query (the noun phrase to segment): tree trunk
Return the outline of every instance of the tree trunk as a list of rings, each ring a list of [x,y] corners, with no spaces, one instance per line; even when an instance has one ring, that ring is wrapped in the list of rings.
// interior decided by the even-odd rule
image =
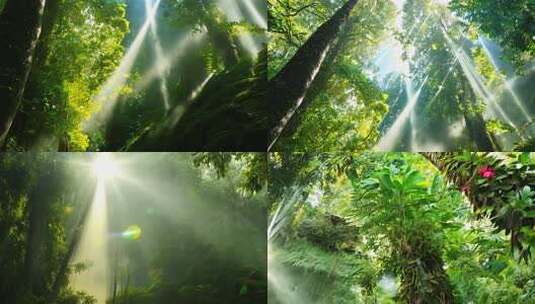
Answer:
[[[487,130],[485,120],[480,112],[474,112],[476,98],[475,94],[471,88],[467,79],[464,82],[464,93],[462,97],[467,105],[469,109],[464,108],[463,113],[468,131],[472,139],[476,145],[477,151],[485,152],[498,151],[495,144]]]
[[[357,20],[355,18],[348,21],[345,26],[341,35],[337,40],[333,48],[329,52],[316,77],[311,84],[301,105],[290,118],[286,126],[282,131],[280,136],[292,136],[296,131],[300,124],[307,109],[310,105],[326,88],[335,71],[334,66],[339,55],[345,48],[350,38],[351,33]]]
[[[57,21],[60,9],[59,0],[47,0],[44,10],[43,17],[42,30],[38,40],[33,58],[34,58],[24,93],[24,101],[20,106],[20,110],[15,118],[11,129],[11,133],[17,136],[17,145],[22,147],[25,150],[30,150],[46,132],[46,128],[40,127],[44,122],[41,121],[37,122],[33,119],[36,109],[31,109],[36,102],[40,102],[42,91],[40,85],[43,83],[42,78],[42,71],[45,66],[49,50],[50,38],[54,25]],[[60,150],[60,152],[69,152],[64,150]],[[36,132],[28,132],[30,129]]]
[[[311,85],[317,77],[318,73],[321,68],[341,29],[346,23],[352,10],[358,2],[358,0],[349,0],[346,4],[339,9],[330,19],[319,27],[296,53],[288,63],[269,83],[270,90],[269,101],[272,128],[270,142],[270,149],[276,141],[292,116],[301,106]]]
[[[26,241],[26,250],[24,262],[23,281],[26,287],[25,292],[32,295],[41,296],[46,294],[46,284],[44,276],[44,265],[42,256],[47,245],[48,231],[48,224],[51,211],[51,207],[58,198],[61,191],[61,178],[59,165],[49,159],[38,169],[41,171],[34,189],[32,191],[28,200],[28,218],[29,226]]]
[[[255,63],[244,60],[235,67],[213,76],[194,99],[190,100],[183,109],[177,108],[178,115],[172,114],[167,116],[162,122],[151,129],[147,128],[125,147],[125,151],[191,151],[267,151],[268,112],[265,102],[267,89],[266,72],[267,53],[263,50]]]
[[[41,30],[43,13],[45,4],[45,0],[9,0],[5,5],[5,7],[0,16],[0,40],[3,44],[3,53],[0,59],[0,99],[2,111],[0,111],[0,147],[4,144],[9,131],[22,99],[27,80],[31,69],[33,56]]]
[[[414,236],[408,236],[406,243],[402,243],[400,247],[399,253],[402,260],[401,271],[400,298],[404,303],[413,304],[423,304],[428,303],[447,304],[454,303],[453,290],[446,273],[440,251],[433,248],[429,240],[414,238]]]

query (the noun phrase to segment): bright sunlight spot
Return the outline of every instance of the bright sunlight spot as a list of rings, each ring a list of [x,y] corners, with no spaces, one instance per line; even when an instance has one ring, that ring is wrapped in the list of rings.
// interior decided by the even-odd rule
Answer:
[[[93,166],[93,171],[98,178],[104,180],[112,178],[118,175],[118,167],[116,163],[114,163],[109,153],[100,153],[94,161]]]

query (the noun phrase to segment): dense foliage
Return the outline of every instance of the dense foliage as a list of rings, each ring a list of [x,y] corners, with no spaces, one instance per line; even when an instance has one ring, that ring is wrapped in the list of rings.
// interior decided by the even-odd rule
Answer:
[[[450,4],[451,8],[467,20],[475,23],[484,32],[503,46],[508,57],[517,64],[522,65],[530,61],[535,54],[535,40],[533,36],[535,35],[535,3],[528,0],[517,0],[502,2],[480,0],[478,1],[452,0]]]
[[[10,117],[1,117],[0,122],[7,127],[7,140],[1,139],[2,150],[12,151],[42,150],[49,151],[108,151],[127,150],[216,151],[229,150],[264,151],[266,147],[266,112],[264,100],[266,91],[266,55],[262,51],[265,40],[263,15],[266,6],[260,1],[252,1],[247,4],[233,2],[175,0],[119,1],[98,0],[82,1],[48,0],[45,5],[44,12],[35,27],[39,33],[34,52],[14,44],[19,53],[31,55],[29,79],[22,85],[24,98],[10,98]],[[32,6],[17,6],[13,4],[10,17],[34,14]],[[150,131],[151,141],[145,138]]]
[[[43,30],[38,46],[31,74],[22,105],[13,127],[14,131],[7,144],[7,149],[20,150],[36,149],[41,150],[60,149],[61,143],[68,143],[70,150],[83,151],[89,147],[89,139],[83,128],[83,124],[97,109],[93,99],[100,87],[116,68],[123,54],[122,42],[129,29],[126,17],[125,3],[108,1],[50,1],[45,12]]]
[[[271,214],[271,222],[276,228],[269,242],[269,256],[270,298],[276,303],[528,303],[535,301],[531,290],[534,276],[531,253],[533,244],[531,218],[533,207],[532,191],[530,185],[535,161],[531,154],[428,153],[424,155],[392,153],[330,154],[281,154],[275,154],[270,165],[271,176],[281,176],[275,179],[270,191],[274,203]],[[285,174],[286,170],[292,171],[293,175]]]

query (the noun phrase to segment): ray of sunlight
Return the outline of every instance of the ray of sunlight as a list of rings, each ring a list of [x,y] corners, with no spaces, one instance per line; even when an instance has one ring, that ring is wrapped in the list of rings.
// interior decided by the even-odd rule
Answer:
[[[513,101],[520,111],[522,115],[526,122],[530,122],[531,118],[522,100],[514,90],[511,84],[510,80],[506,79],[505,78],[504,83],[505,88],[511,96]],[[482,48],[495,69],[496,73],[500,73],[500,69],[498,65],[497,60],[491,52],[484,39],[480,36],[478,40]]]
[[[268,243],[268,288],[270,292],[276,299],[277,303],[290,304],[301,304],[314,303],[308,298],[306,290],[300,290],[295,280],[292,276],[289,269],[282,263],[277,260],[277,250],[272,243]]]
[[[379,151],[388,151],[392,150],[395,146],[396,142],[400,139],[403,130],[405,126],[409,121],[410,116],[416,106],[423,88],[428,81],[428,75],[416,91],[413,88],[413,84],[409,77],[405,77],[405,83],[408,101],[404,109],[398,116],[395,121],[386,133],[380,140],[375,149]]]
[[[470,58],[462,48],[462,46],[457,45],[448,34],[444,24],[441,29],[448,44],[460,65],[473,90],[490,109],[496,116],[504,120],[510,125],[516,128],[518,127],[500,105],[496,101],[496,96],[488,88],[479,74],[478,74],[474,64]]]
[[[94,99],[99,106],[99,111],[91,118],[86,122],[85,129],[90,130],[98,125],[99,122],[107,120],[110,113],[122,92],[129,77],[135,62],[140,52],[151,25],[159,7],[161,0],[156,0],[156,3],[153,5],[151,10],[147,11],[146,19],[140,30],[125,54],[116,70],[112,74],[104,84],[97,95]]]
[[[259,11],[257,9],[253,4],[251,0],[241,0],[250,14],[252,15],[254,20],[253,21],[256,25],[264,29],[268,28],[267,20],[267,16],[265,16],[261,15]]]
[[[246,20],[239,8],[235,0],[218,0],[217,3],[218,8],[225,14],[229,21],[234,22],[240,22]],[[254,35],[248,31],[245,32],[239,35],[238,39],[243,48],[248,52],[250,56],[256,56],[262,47],[260,42],[254,38]]]
[[[176,65],[184,56],[188,48],[185,46],[195,46],[202,42],[206,36],[206,30],[204,30],[199,33],[193,32],[188,33],[178,38],[171,50],[167,54],[160,57],[157,61],[133,86],[133,93],[140,92],[152,83],[156,79],[160,77],[162,70],[169,70],[171,66]]]
[[[95,297],[98,304],[104,304],[109,294],[110,277],[109,272],[108,247],[108,224],[105,188],[105,179],[99,178],[90,211],[86,220],[79,245],[73,259],[74,264],[84,263],[88,269],[78,274],[72,276],[71,284],[73,288],[85,291]],[[97,164],[100,174],[108,174],[106,169]]]
[[[170,110],[170,99],[167,81],[167,79],[169,72],[169,66],[165,64],[164,53],[158,32],[158,28],[156,18],[150,18],[151,35],[156,55],[156,62],[155,66],[157,67],[160,81],[160,89],[162,97],[166,111]],[[145,5],[147,13],[148,12],[155,10],[157,3],[152,0],[145,0]]]

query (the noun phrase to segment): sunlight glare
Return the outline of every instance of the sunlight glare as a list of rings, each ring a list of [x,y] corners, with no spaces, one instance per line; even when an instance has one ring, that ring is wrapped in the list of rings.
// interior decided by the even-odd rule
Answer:
[[[114,177],[118,175],[119,170],[117,165],[112,159],[110,153],[99,153],[99,154],[93,163],[93,171],[97,177],[101,180],[106,180]]]
[[[139,240],[141,237],[142,232],[141,228],[137,225],[131,225],[133,226],[129,226],[125,231],[121,233],[121,235],[124,239],[133,240]]]

